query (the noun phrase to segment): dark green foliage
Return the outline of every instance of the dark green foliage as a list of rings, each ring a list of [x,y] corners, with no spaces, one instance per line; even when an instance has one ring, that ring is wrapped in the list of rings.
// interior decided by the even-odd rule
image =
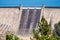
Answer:
[[[38,40],[39,40],[40,36],[38,35],[38,31],[37,33],[33,28],[34,39],[35,38]]]
[[[40,20],[38,23],[38,30],[37,32],[34,28],[33,31],[33,36],[34,34],[33,38],[30,39],[32,40],[60,40],[60,37],[56,36],[56,33],[54,29],[53,34],[51,34],[51,26],[48,24],[46,19],[42,16],[41,22]]]
[[[60,23],[59,21],[56,25],[55,23],[55,30],[57,35],[60,36]]]
[[[14,34],[15,40],[19,40],[19,38],[15,35]]]
[[[6,40],[19,40],[19,39],[16,35],[10,34],[11,35],[6,35]]]
[[[6,35],[6,40],[13,40],[13,34],[9,35]]]
[[[41,32],[41,35],[47,35],[51,34],[51,27],[47,22],[43,16],[42,17],[42,18],[40,22],[38,22],[39,32]]]

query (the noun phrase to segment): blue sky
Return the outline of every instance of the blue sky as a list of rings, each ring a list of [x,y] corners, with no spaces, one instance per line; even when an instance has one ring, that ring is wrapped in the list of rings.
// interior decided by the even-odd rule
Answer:
[[[0,6],[19,6],[21,4],[24,6],[42,6],[40,5],[45,4],[47,6],[60,6],[60,0],[0,0]]]

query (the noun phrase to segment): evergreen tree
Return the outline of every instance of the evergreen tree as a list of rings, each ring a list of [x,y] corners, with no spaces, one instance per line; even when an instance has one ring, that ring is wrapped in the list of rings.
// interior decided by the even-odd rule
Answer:
[[[58,36],[60,36],[60,20],[59,22],[55,24],[55,29],[57,37]]]
[[[47,21],[44,17],[43,15],[42,18],[40,22],[38,22],[39,32],[41,32],[41,35],[46,35],[44,36],[49,35],[51,34],[51,27],[47,22]]]
[[[48,23],[46,19],[45,19],[43,15],[41,21],[38,22],[38,30],[37,32],[34,28],[33,31],[33,38],[30,39],[33,40],[60,40],[58,36],[58,38],[53,36],[53,33],[51,36],[51,27]]]

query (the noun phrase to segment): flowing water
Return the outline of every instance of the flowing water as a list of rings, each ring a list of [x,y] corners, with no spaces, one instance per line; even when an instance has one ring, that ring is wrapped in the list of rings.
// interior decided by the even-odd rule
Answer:
[[[21,35],[25,35],[32,34],[32,29],[37,27],[37,23],[40,18],[41,10],[42,9],[23,9],[21,19],[19,29],[19,31]]]

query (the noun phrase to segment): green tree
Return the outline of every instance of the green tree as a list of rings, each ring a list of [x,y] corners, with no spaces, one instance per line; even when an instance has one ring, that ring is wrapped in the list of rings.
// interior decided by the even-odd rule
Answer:
[[[52,33],[51,35],[51,27],[48,23],[46,19],[44,17],[43,15],[41,21],[38,22],[38,30],[37,32],[34,28],[33,31],[33,38],[30,39],[32,40],[60,40],[59,37],[54,37]]]
[[[50,35],[51,33],[51,27],[47,22],[47,21],[44,17],[43,15],[42,18],[40,22],[38,22],[39,32],[41,32],[41,35]]]
[[[59,22],[55,24],[55,29],[57,37],[58,36],[60,36],[60,20]]]
[[[19,37],[15,36],[17,35],[10,34],[8,35],[6,35],[6,40],[20,40]]]

